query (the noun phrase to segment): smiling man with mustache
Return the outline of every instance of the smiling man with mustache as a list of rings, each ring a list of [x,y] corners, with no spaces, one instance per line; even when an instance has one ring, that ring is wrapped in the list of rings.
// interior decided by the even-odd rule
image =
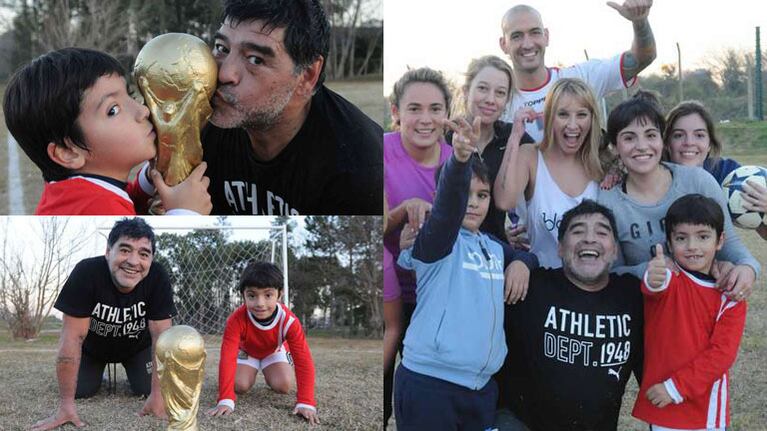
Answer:
[[[227,0],[225,5],[223,22],[214,39],[213,54],[219,69],[217,90],[212,100],[214,110],[202,139],[214,214],[271,215],[325,214],[381,215],[383,174],[382,143],[383,130],[355,106],[323,85],[325,62],[328,56],[330,27],[319,0]]]
[[[53,429],[69,422],[79,427],[84,425],[76,410],[75,399],[92,397],[99,391],[105,366],[109,363],[122,363],[133,394],[148,397],[140,414],[167,418],[152,353],[155,343],[160,334],[171,326],[171,317],[176,314],[170,282],[166,270],[153,260],[155,252],[155,237],[152,229],[142,218],[117,220],[108,237],[106,255],[84,259],[77,264],[65,282],[54,306],[64,314],[56,366],[59,390],[59,408],[55,414],[34,424],[32,429],[36,431]]]
[[[499,375],[502,406],[510,409],[513,414],[502,413],[498,425],[503,429],[555,430],[615,430],[625,386],[632,372],[641,376],[643,308],[638,279],[632,276],[609,274],[610,268],[618,253],[615,219],[611,211],[591,200],[586,200],[565,213],[559,228],[559,252],[563,266],[557,269],[538,269],[531,272],[529,289],[522,301],[506,307],[505,328],[509,354],[503,369]]]

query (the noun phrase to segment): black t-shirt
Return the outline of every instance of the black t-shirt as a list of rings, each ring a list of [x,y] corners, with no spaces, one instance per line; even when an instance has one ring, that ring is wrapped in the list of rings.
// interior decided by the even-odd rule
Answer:
[[[493,125],[494,131],[494,136],[481,153],[482,160],[488,168],[491,188],[493,186],[501,165],[507,142],[511,132],[513,124],[500,121],[496,121]],[[486,217],[480,227],[481,232],[489,233],[507,243],[504,224],[505,220],[505,212],[496,208],[494,200],[491,193],[490,206]],[[525,132],[521,139],[520,144],[534,143],[533,138]],[[448,144],[452,145],[453,132],[449,130],[445,137]]]
[[[148,329],[148,320],[167,320],[176,314],[170,282],[166,271],[158,262],[152,262],[148,275],[129,293],[123,294],[114,286],[105,256],[98,256],[80,261],[75,267],[65,283],[54,306],[63,313],[75,317],[90,317],[90,328],[83,344],[83,351],[95,357],[108,362],[121,362],[151,345],[151,336]]]
[[[220,129],[208,123],[202,134],[204,160],[208,163],[206,174],[210,179],[209,191],[213,205],[212,214],[264,215],[380,215],[382,211],[383,181],[382,128],[344,98],[323,86],[313,96],[309,113],[303,125],[295,137],[273,160],[263,162],[256,159],[245,129]]]
[[[532,431],[616,430],[624,388],[632,371],[641,376],[643,341],[643,302],[638,279],[629,275],[618,276],[611,273],[609,284],[599,292],[587,292],[570,283],[561,269],[536,269],[531,275],[526,300],[506,307],[505,328],[509,352],[501,377],[501,389],[504,394],[504,402]]]

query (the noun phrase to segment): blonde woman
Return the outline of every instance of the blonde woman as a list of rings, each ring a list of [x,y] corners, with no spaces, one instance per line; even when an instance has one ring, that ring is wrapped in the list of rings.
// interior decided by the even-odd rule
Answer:
[[[530,251],[537,256],[542,267],[557,268],[562,266],[558,252],[557,229],[564,213],[585,199],[596,199],[599,181],[604,175],[598,154],[601,135],[599,112],[595,98],[589,86],[581,80],[565,78],[556,82],[547,96],[544,111],[544,140],[538,145],[520,145],[524,130],[524,122],[535,121],[536,115],[532,109],[522,108],[515,113],[514,127],[508,141],[493,193],[496,206],[507,211],[517,204],[519,196],[523,195],[528,214],[527,229],[530,240]]]
[[[476,118],[480,118],[480,131],[477,148],[481,158],[488,169],[491,184],[493,184],[501,166],[505,147],[512,130],[512,124],[500,120],[513,90],[512,71],[509,65],[497,56],[489,55],[472,60],[465,73],[465,79],[462,89],[462,104],[459,108],[467,122],[472,124]],[[479,230],[493,235],[504,242],[508,241],[504,230],[505,212],[496,208],[491,197],[490,208],[488,214]],[[522,144],[535,142],[527,133],[523,133],[520,140]],[[449,130],[446,134],[446,141],[452,145],[453,132]]]

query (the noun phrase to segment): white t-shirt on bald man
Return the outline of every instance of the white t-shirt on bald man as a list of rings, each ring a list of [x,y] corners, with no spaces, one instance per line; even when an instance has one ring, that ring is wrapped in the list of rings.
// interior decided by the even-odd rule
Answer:
[[[578,78],[589,84],[595,95],[597,100],[601,99],[611,92],[631,87],[636,83],[637,79],[625,80],[622,73],[623,54],[619,54],[610,59],[604,60],[595,59],[564,68],[551,67],[547,68],[548,78],[542,86],[532,89],[515,89],[506,110],[501,119],[506,122],[513,122],[514,114],[520,107],[525,106],[531,107],[535,112],[539,114],[535,122],[526,123],[526,132],[537,142],[541,142],[543,138],[544,124],[543,114],[546,95],[555,82],[561,78]]]

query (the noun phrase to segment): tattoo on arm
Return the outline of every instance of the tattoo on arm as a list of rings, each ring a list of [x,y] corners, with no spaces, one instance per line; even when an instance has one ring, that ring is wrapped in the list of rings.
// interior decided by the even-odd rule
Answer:
[[[652,30],[647,19],[634,24],[634,37],[632,49],[624,54],[622,68],[625,79],[630,80],[636,76],[656,58],[656,46]]]

